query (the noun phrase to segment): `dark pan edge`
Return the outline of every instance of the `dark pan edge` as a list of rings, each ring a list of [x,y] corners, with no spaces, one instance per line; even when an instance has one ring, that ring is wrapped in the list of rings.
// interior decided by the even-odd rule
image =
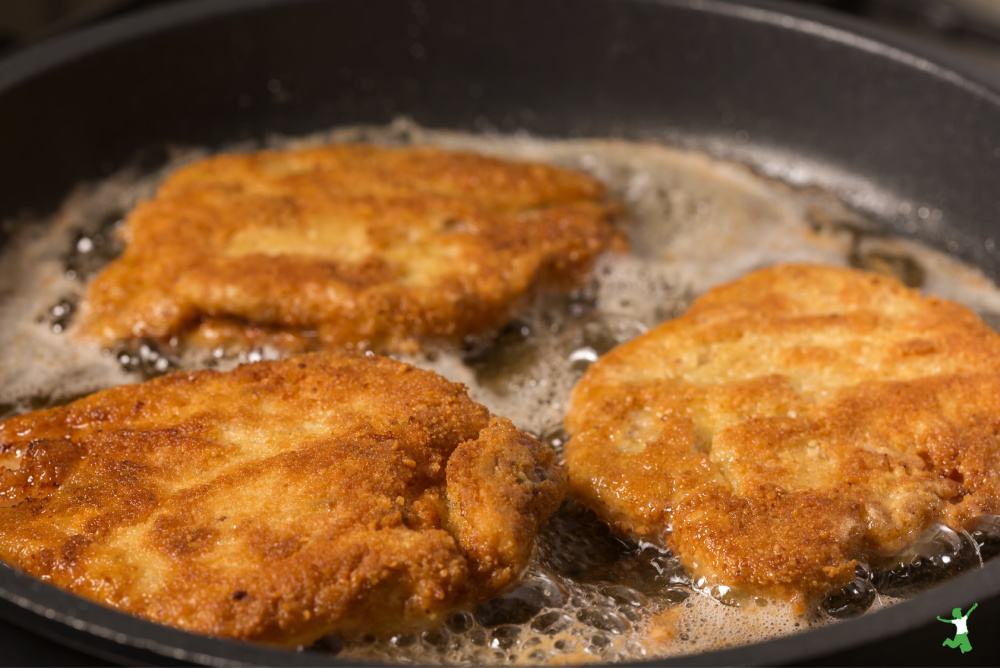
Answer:
[[[991,101],[995,105],[1000,105],[1000,74],[972,60],[959,57],[940,46],[922,41],[901,33],[862,21],[856,18],[813,6],[780,2],[780,0],[694,0],[686,3],[681,0],[641,0],[647,2],[691,7],[710,13],[734,17],[753,22],[764,23],[818,37],[824,40],[842,44],[887,58],[925,72]]]
[[[39,44],[28,47],[0,61],[0,94],[24,81],[55,67],[80,57],[98,52],[106,47],[142,38],[149,35],[190,23],[225,15],[260,8],[279,3],[286,0],[186,0],[173,4],[155,7],[64,34]]]

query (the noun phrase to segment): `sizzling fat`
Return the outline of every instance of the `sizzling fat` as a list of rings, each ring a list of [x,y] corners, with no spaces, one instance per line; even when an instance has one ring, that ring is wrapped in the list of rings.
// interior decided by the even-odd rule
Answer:
[[[846,269],[808,265],[785,265],[755,272],[701,296],[684,315],[610,352],[589,369],[574,391],[566,424],[571,436],[565,455],[571,491],[624,533],[669,544],[695,576],[759,594],[801,600],[853,579],[856,558],[865,550],[895,551],[936,520],[958,527],[974,517],[1000,508],[1000,337],[969,310],[946,300],[922,297],[890,278]]]

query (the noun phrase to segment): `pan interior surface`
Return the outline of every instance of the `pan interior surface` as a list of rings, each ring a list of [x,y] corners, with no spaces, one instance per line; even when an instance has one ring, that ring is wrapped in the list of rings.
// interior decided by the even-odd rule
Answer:
[[[989,193],[998,176],[996,147],[1000,145],[1000,107],[989,87],[930,61],[799,12],[790,19],[761,3],[548,2],[530,4],[341,2],[194,3],[137,17],[27,52],[0,66],[0,121],[24,131],[0,136],[0,161],[11,178],[0,194],[0,211],[5,219],[24,211],[49,212],[76,181],[99,179],[132,162],[147,172],[167,162],[166,146],[223,146],[276,134],[299,135],[338,125],[388,122],[402,114],[425,126],[540,135],[656,139],[735,157],[789,182],[830,188],[849,205],[890,230],[918,238],[973,263],[995,280],[998,273],[992,227],[997,205]],[[124,617],[2,571],[7,617],[31,612],[52,635],[100,645],[113,656],[131,657],[130,652],[207,663],[306,663],[314,658],[199,638]],[[685,658],[682,662],[790,662],[927,625],[935,615],[1000,591],[997,562],[946,587],[869,617],[763,645]]]

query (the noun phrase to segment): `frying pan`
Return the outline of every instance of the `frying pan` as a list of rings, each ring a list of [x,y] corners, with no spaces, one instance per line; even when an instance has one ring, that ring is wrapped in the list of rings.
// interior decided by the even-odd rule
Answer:
[[[151,169],[165,162],[167,145],[219,146],[272,133],[303,134],[340,124],[385,123],[402,114],[428,126],[473,130],[527,131],[542,136],[616,136],[690,146],[744,161],[765,174],[830,189],[888,230],[915,237],[977,265],[994,280],[1000,277],[1000,84],[994,76],[932,50],[816,10],[761,1],[709,0],[476,0],[200,0],[150,11],[36,46],[0,64],[0,218],[52,211],[75,183],[101,178],[129,164]],[[1000,559],[890,609],[785,639],[680,659],[682,665],[752,663],[953,663],[960,656],[939,646],[946,634],[934,617],[980,603],[969,624],[974,650],[961,663],[993,663],[1000,655],[1000,640],[988,631],[1000,624]],[[119,614],[3,567],[0,571],[0,617],[104,660],[132,663],[330,664],[329,656],[288,652],[200,637]]]

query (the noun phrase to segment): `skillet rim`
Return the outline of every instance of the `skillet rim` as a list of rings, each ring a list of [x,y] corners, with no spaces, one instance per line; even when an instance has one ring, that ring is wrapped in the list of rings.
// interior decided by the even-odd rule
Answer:
[[[866,23],[858,19],[815,7],[792,4],[783,0],[605,0],[611,3],[629,3],[668,7],[732,17],[749,22],[768,24],[783,29],[802,33],[871,53],[917,69],[958,86],[1000,106],[1000,74],[973,60],[960,57],[934,44],[930,44],[904,34]],[[33,76],[82,56],[96,53],[102,48],[133,40],[195,22],[230,14],[262,10],[272,6],[303,4],[327,4],[338,0],[179,0],[174,3],[152,8],[63,34],[0,59],[0,95]]]
[[[73,645],[84,645],[102,655],[133,661],[139,655],[114,651],[131,647],[147,660],[151,657],[220,665],[265,663],[271,665],[327,665],[345,660],[316,654],[291,652],[200,636],[138,619],[79,598],[0,564],[0,615],[16,624]],[[613,0],[620,3],[652,5],[730,17],[808,35],[887,59],[963,89],[990,105],[1000,118],[1000,75],[930,44],[815,7],[805,7],[768,0]],[[930,617],[927,610],[938,611],[1000,593],[1000,558],[976,571],[954,578],[894,607],[799,634],[742,647],[675,658],[638,662],[629,665],[712,665],[801,661],[861,646],[924,625]],[[324,0],[188,0],[116,19],[35,45],[0,61],[0,95],[36,77],[72,61],[133,40],[222,16],[260,11],[279,5],[318,4]],[[87,644],[87,634],[102,642]],[[34,618],[25,620],[18,612],[31,614]],[[66,631],[85,634],[82,639]]]

